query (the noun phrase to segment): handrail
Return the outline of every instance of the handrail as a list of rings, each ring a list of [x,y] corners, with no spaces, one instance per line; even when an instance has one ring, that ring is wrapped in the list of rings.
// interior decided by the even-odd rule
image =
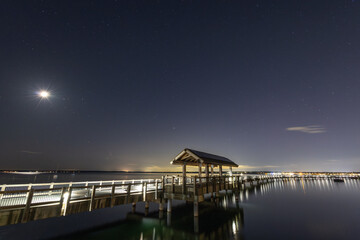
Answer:
[[[109,180],[101,181],[103,180],[93,181],[72,182],[59,182],[37,183],[17,184],[1,184],[0,187],[1,191],[6,191],[6,187],[7,188],[32,187],[31,188],[42,186],[49,186],[53,188],[55,186],[65,186],[80,185],[84,185],[86,186],[90,184],[91,185],[98,183],[100,183],[100,185],[104,185],[104,183],[110,183],[111,185],[114,183],[126,184],[133,183],[131,184],[138,183],[148,182],[150,183],[161,180],[162,179],[130,179],[128,180]]]

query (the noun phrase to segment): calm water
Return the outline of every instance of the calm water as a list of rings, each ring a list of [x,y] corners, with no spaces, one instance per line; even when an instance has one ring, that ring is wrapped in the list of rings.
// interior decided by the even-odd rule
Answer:
[[[146,218],[139,217],[125,222],[81,235],[73,236],[73,239],[200,239],[314,239],[359,239],[360,233],[359,223],[360,219],[360,180],[347,180],[343,183],[336,183],[330,180],[315,180],[297,181],[291,181],[270,183],[253,189],[244,191],[239,194],[229,194],[219,199],[215,202],[209,202],[201,207],[199,219],[192,216],[192,205],[174,208],[171,215],[159,217],[158,213]]]

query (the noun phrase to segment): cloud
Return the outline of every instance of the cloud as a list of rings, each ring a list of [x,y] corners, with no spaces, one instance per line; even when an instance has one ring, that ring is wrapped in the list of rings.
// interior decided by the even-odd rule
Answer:
[[[318,125],[311,125],[307,126],[303,126],[289,127],[285,129],[288,131],[295,131],[307,133],[312,134],[321,133],[325,133],[326,131],[327,130],[323,127]]]
[[[23,150],[19,152],[30,154],[42,154],[42,152],[36,152],[24,150]]]
[[[339,162],[339,160],[332,159],[330,160],[326,160],[326,162],[332,163]]]

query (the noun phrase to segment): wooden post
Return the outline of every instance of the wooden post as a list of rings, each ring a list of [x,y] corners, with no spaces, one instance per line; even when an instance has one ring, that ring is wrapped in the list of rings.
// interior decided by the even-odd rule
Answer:
[[[135,213],[136,209],[136,204],[134,201],[132,204],[132,213]]]
[[[193,187],[194,197],[195,197],[197,193],[196,188],[196,184],[197,178],[198,177],[194,176],[194,180]]]
[[[69,207],[71,197],[72,193],[72,188],[69,184],[67,195],[67,197],[64,209],[63,216],[66,216],[68,207]],[[72,183],[71,184],[72,186]]]
[[[166,180],[164,176],[162,176],[162,192],[165,193],[165,180]]]
[[[5,192],[6,188],[6,184],[5,184],[1,186],[1,192],[4,192]],[[3,194],[0,194],[0,199],[2,199],[4,194],[5,193],[1,193]]]
[[[163,203],[164,205],[164,200],[162,197],[160,200],[159,207],[159,211],[163,211],[164,207]]]
[[[199,217],[194,217],[194,231],[195,233],[199,233]]]
[[[233,174],[232,170],[232,166],[230,166],[229,169],[229,175],[232,176]]]
[[[95,185],[93,185],[92,188],[92,192],[90,202],[89,211],[92,211],[94,208],[94,201],[96,189]]]
[[[172,199],[168,199],[167,206],[167,212],[169,212],[169,214],[172,210]]]
[[[199,163],[198,170],[199,168],[199,178],[201,178],[202,172],[202,163]]]
[[[23,211],[22,218],[21,222],[24,223],[28,221],[29,219],[30,209],[31,203],[33,196],[34,189],[31,188],[27,194],[26,203],[25,207]]]
[[[207,163],[205,166],[206,180],[206,192],[207,194],[209,190],[208,189],[209,172],[209,166]]]
[[[226,191],[226,177],[221,177],[223,178],[224,188]]]
[[[211,168],[211,176],[215,175],[214,174],[214,165],[212,163]]]
[[[113,207],[114,206],[114,202],[115,198],[114,200],[115,196],[114,197],[115,193],[115,187],[114,180],[112,184],[111,195],[111,202],[110,206]]]
[[[222,167],[223,166],[219,165],[219,172],[220,178],[222,175]]]
[[[158,199],[158,179],[156,179],[155,182],[155,199]]]
[[[60,200],[60,204],[59,208],[60,206],[59,212],[60,210],[60,216],[63,216],[63,211],[62,211],[64,207],[64,196],[66,189],[65,191],[65,187],[62,187],[61,190]]]
[[[176,177],[172,176],[172,193],[176,192],[175,191],[175,178]]]
[[[147,182],[144,182],[143,185],[143,201],[147,201]]]
[[[219,192],[222,188],[222,181],[220,180],[222,180],[220,176],[217,177],[218,179],[217,185],[219,186]]]
[[[130,201],[131,186],[131,183],[130,183],[127,188],[126,203],[129,203]]]
[[[185,194],[186,192],[186,180],[187,182],[186,177],[186,163],[184,163],[183,166],[183,177],[182,181],[183,179],[182,193]]]
[[[50,187],[50,189],[53,189],[54,188],[54,184],[55,183],[51,182]],[[49,191],[49,195],[52,195],[53,192],[51,191]]]
[[[198,205],[198,203],[199,205],[198,200],[196,196],[194,199],[194,217],[198,217],[199,215],[199,209]]]
[[[167,217],[167,226],[171,226],[171,212],[168,212]],[[171,235],[170,239],[173,239],[173,236],[172,236]],[[172,234],[173,235],[173,232]]]

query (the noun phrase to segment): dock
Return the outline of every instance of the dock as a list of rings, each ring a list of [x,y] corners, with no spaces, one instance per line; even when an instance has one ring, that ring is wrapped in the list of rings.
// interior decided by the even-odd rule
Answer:
[[[237,165],[226,158],[193,150],[185,149],[170,164],[181,164],[183,169],[182,175],[165,175],[158,179],[117,180],[107,181],[70,182],[56,183],[16,184],[1,185],[0,198],[0,226],[12,224],[24,223],[35,220],[69,215],[127,204],[132,204],[133,212],[135,212],[137,203],[144,202],[146,216],[150,202],[158,203],[158,212],[172,212],[172,200],[184,200],[189,204],[193,204],[194,217],[199,216],[199,203],[205,201],[205,196],[215,199],[219,197],[220,193],[233,192],[239,192],[245,189],[254,187],[276,181],[305,180],[310,180],[334,178],[334,176],[325,176],[305,175],[301,176],[267,175],[246,176],[232,173],[232,167]],[[188,176],[186,170],[189,165],[198,167],[199,173]],[[229,167],[228,173],[223,174],[222,167]],[[219,167],[217,171],[213,171],[215,167]]]

